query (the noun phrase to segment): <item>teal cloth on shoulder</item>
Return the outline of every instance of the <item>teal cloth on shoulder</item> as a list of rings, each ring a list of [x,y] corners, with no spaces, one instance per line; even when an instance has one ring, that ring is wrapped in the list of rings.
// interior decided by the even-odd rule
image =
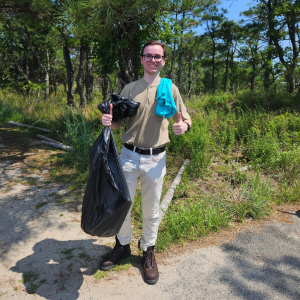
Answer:
[[[161,78],[161,80],[157,90],[157,97],[156,95],[157,104],[155,114],[158,116],[164,116],[165,118],[169,118],[173,116],[177,110],[176,107],[171,91],[172,84],[172,80],[167,78]]]

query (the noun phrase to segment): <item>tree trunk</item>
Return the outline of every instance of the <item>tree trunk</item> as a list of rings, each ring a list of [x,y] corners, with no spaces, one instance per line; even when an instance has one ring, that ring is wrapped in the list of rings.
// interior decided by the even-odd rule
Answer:
[[[272,57],[272,52],[271,48],[272,44],[272,40],[273,39],[269,38],[269,46],[267,50],[267,61],[265,65],[264,72],[263,81],[264,79],[264,88],[267,92],[269,90],[270,82],[270,77],[272,69],[272,61],[271,63]]]
[[[214,35],[215,31],[214,33],[214,28],[212,28],[212,34],[211,38],[213,43],[213,49],[212,66],[212,92],[214,95],[215,89],[215,82],[214,78],[215,74],[215,49],[216,47],[215,46]]]
[[[40,70],[42,69],[44,70],[46,74],[45,81],[46,86],[45,93],[45,100],[48,98],[49,94],[49,68],[50,70],[49,61],[49,57],[48,48],[46,53],[47,59],[47,66],[45,67],[42,63],[40,56],[36,49],[36,47],[31,43],[30,39],[30,35],[27,29],[24,29],[24,30],[20,28],[19,30],[22,34],[25,40],[25,41],[29,47],[31,49],[32,53],[36,59],[38,64],[38,69],[39,83],[40,86],[41,82],[41,77]],[[37,96],[37,100],[40,101],[40,92],[38,89]]]
[[[183,29],[185,16],[185,12],[183,12],[182,17],[182,21],[181,19],[182,25],[180,39],[180,43],[178,49],[178,69],[177,85],[179,90],[180,90],[182,85],[181,84],[182,63],[182,43]]]
[[[175,58],[176,54],[175,56],[176,50],[176,42],[177,42],[176,38],[175,38],[173,46],[173,50],[170,69],[169,76],[169,78],[172,79],[173,67],[175,63]],[[177,24],[178,13],[176,10],[176,17],[175,19]]]
[[[52,76],[53,86],[55,93],[55,97],[57,97],[57,85],[55,75],[55,71],[53,68],[52,72]]]
[[[50,75],[49,77],[50,70],[49,53],[48,49],[46,49],[46,55],[47,63],[45,69],[45,91],[44,100],[45,102],[48,98],[49,96],[49,83]]]
[[[191,97],[191,90],[192,80],[191,76],[192,64],[192,50],[190,50],[189,61],[188,77],[188,99],[192,98]]]
[[[102,85],[102,89],[103,101],[107,100],[108,96],[108,88],[109,84],[108,77],[106,74],[104,77],[103,75]]]
[[[86,96],[87,102],[91,103],[92,101],[93,84],[94,78],[92,74],[92,62],[90,58],[89,59],[89,54],[90,50],[88,49],[87,48],[86,57],[87,62],[86,77]]]
[[[29,77],[29,68],[28,63],[27,54],[26,52],[25,61],[24,59],[25,67],[25,74],[28,79]],[[26,89],[26,92],[29,96],[30,90],[30,89],[28,86]]]
[[[284,21],[286,22],[288,30],[288,35],[289,37],[293,55],[292,56],[292,62],[293,63],[289,64],[285,57],[285,52],[280,43],[278,29],[273,25],[277,22],[274,22],[274,11],[277,5],[277,0],[272,6],[272,1],[269,0],[267,4],[268,14],[268,23],[270,34],[270,38],[272,42],[276,48],[278,57],[279,57],[280,61],[285,67],[289,73],[288,92],[293,93],[295,92],[294,83],[294,71],[297,64],[298,59],[299,55],[299,46],[300,48],[299,42],[296,37],[298,34],[298,14],[299,14],[297,10],[292,9],[284,15]],[[295,1],[295,5],[299,5],[299,0]]]
[[[84,91],[84,87],[82,83],[82,79],[84,72],[85,58],[85,54],[87,51],[87,47],[82,41],[81,43],[80,52],[79,65],[78,72],[76,80],[77,85],[77,89],[80,97],[80,106],[81,108],[85,108],[86,104],[86,99]]]
[[[40,102],[40,89],[39,87],[36,91],[36,98],[37,102]]]
[[[26,73],[26,70],[25,73],[20,63],[16,57],[13,62],[13,63],[15,67],[15,73],[16,71],[15,76],[16,74],[15,79],[17,84],[19,84],[19,77],[17,73],[19,72],[24,78],[26,81],[28,85],[30,82],[29,78]]]
[[[226,67],[225,72],[224,87],[224,94],[226,91],[227,81],[228,73],[229,57],[229,51],[231,50],[228,50],[228,52],[226,60]]]
[[[19,70],[17,64],[15,63],[14,67],[15,65],[15,81],[17,86],[19,86]]]
[[[289,81],[288,92],[293,95],[295,94],[295,85],[294,70],[290,76]]]
[[[63,51],[65,63],[66,68],[68,85],[67,96],[67,103],[69,106],[73,106],[74,104],[74,70],[72,64],[71,58],[70,56],[70,52],[68,47],[67,40],[65,40],[65,44],[63,47]]]
[[[40,93],[41,77],[40,68],[38,65],[38,86],[39,86],[37,90],[36,91],[36,98],[37,102],[40,102]]]
[[[125,31],[128,36],[128,44],[129,46],[124,48],[120,48],[120,59],[121,57],[120,66],[120,72],[118,73],[118,77],[120,81],[122,89],[126,84],[138,80],[139,76],[139,72],[140,64],[135,58],[140,55],[140,50],[134,39],[136,31],[138,27],[137,21],[128,20],[128,22],[121,31],[119,37],[121,41],[122,38]]]
[[[231,72],[230,77],[229,75],[231,89],[233,94],[235,93],[235,74],[234,57],[234,51],[231,51],[230,64],[230,68]]]

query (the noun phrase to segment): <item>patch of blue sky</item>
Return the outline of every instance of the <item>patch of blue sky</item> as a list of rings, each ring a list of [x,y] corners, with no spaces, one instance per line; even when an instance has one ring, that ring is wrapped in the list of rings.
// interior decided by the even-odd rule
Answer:
[[[253,3],[255,1],[247,0],[223,0],[219,6],[219,9],[223,8],[227,10],[227,12],[225,16],[228,20],[232,20],[236,22],[237,23],[242,20],[246,20],[247,18],[240,14],[244,11],[247,11]],[[205,26],[204,23],[203,25],[198,27],[193,30],[196,34],[203,34]]]

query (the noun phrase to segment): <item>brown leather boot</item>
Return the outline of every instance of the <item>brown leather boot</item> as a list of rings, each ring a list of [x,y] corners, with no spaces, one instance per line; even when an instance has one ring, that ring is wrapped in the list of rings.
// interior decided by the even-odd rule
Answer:
[[[151,285],[152,285],[156,284],[159,278],[159,273],[154,253],[154,246],[152,246],[147,248],[147,251],[143,251],[143,258],[142,262],[144,269],[144,276],[145,282]]]
[[[114,267],[117,264],[123,259],[124,259],[130,256],[131,254],[130,246],[129,244],[125,245],[121,245],[116,235],[116,242],[115,246],[111,252],[101,261],[100,265],[100,269],[104,271],[107,271]]]

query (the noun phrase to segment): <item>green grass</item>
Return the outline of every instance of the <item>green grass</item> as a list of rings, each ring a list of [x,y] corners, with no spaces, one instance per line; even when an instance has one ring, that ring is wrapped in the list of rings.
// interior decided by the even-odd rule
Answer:
[[[47,279],[44,279],[40,280],[40,282],[41,284],[46,283]]]
[[[111,272],[128,271],[133,265],[137,265],[140,262],[141,258],[142,257],[132,255],[126,259],[123,260],[122,259],[120,263],[113,268],[108,271],[103,271],[98,268],[93,268],[92,270],[92,274],[94,279],[99,280],[108,276]]]
[[[87,257],[87,255],[86,254],[82,252],[83,253],[79,253],[78,256],[78,257],[83,259]]]
[[[39,274],[32,272],[34,271],[30,271],[28,272],[24,272],[22,276],[24,284],[25,283],[26,283],[34,281],[38,279],[39,278]]]
[[[213,203],[212,199],[206,201],[199,199],[190,199],[170,206],[163,222],[161,230],[159,232],[156,248],[159,250],[164,250],[174,242],[177,242],[183,244],[185,240],[194,240],[205,237],[208,232],[217,231],[220,229],[228,226],[232,218],[230,211],[227,211],[221,202]]]
[[[71,259],[75,256],[74,255],[72,252],[76,249],[74,248],[70,248],[72,249],[68,249],[64,251],[61,251],[61,253],[66,255],[66,259]]]
[[[40,285],[33,282],[35,281],[39,278],[39,274],[32,272],[34,271],[30,271],[28,272],[24,272],[22,275],[22,280],[20,280],[18,281],[24,283],[29,294],[34,294],[39,287]],[[41,280],[40,282],[41,284],[43,280]],[[16,286],[15,289],[17,288]]]
[[[40,285],[32,283],[31,282],[27,288],[28,292],[32,294],[34,294],[39,287]]]
[[[48,203],[40,203],[36,205],[35,206],[35,207],[37,210],[42,207],[46,205]]]
[[[270,201],[271,203],[273,192],[269,182],[264,182],[261,178],[258,172],[255,177],[248,180],[244,182],[241,186],[239,194],[239,201],[236,202],[233,207],[235,213],[238,221],[242,221],[247,218],[259,219],[267,215],[271,208]]]

